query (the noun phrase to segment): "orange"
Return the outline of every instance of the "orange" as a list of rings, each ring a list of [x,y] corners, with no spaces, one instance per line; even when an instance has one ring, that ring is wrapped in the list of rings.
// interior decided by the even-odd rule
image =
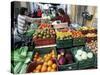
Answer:
[[[40,70],[42,67],[42,65],[38,65],[36,68],[36,70]]]
[[[52,54],[48,54],[48,57],[51,58],[52,56]]]
[[[36,72],[35,68],[33,71],[34,72]]]
[[[57,57],[53,54],[52,57],[53,58]]]
[[[38,57],[35,53],[34,57],[37,58]]]
[[[45,62],[44,61],[43,66],[47,66],[47,62]]]
[[[48,56],[46,55],[48,54],[44,55],[44,59]]]
[[[51,72],[55,72],[56,70],[55,69],[51,69],[50,73]]]
[[[43,65],[41,69],[41,72],[46,72],[47,70],[47,66],[45,66]]]
[[[32,59],[35,61],[36,61],[36,58]]]
[[[43,59],[40,57],[36,60],[39,62]]]
[[[41,61],[42,62],[44,62],[43,58]]]
[[[47,69],[48,72],[50,72],[52,68],[49,66]]]
[[[53,69],[56,69],[57,67],[58,66],[54,63],[52,66]]]
[[[51,66],[53,63],[50,59],[48,62],[48,66]]]
[[[41,71],[37,70],[35,72],[37,73]]]
[[[50,61],[50,57],[46,57],[45,59],[46,63],[49,59]]]

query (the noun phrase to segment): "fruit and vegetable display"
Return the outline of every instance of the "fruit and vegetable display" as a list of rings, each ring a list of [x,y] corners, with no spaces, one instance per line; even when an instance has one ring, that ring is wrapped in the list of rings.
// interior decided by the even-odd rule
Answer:
[[[70,51],[66,51],[66,53],[64,49],[59,49],[58,52],[57,60],[60,66],[61,65],[70,64],[74,62],[73,59],[73,57]]]
[[[86,37],[96,37],[98,35],[94,33],[89,33],[84,36]]]
[[[84,27],[80,27],[79,30],[80,31],[84,34],[91,33],[97,33],[97,29],[95,27],[91,26],[82,26]]]
[[[72,33],[70,31],[66,32],[61,32],[57,31],[56,34],[57,35],[56,39],[58,40],[62,40],[71,39],[72,37]]]
[[[41,62],[45,61],[49,61],[48,60],[56,57],[53,49],[50,53],[46,54],[42,57],[40,56],[38,52],[36,52],[34,56],[33,61]]]
[[[73,30],[72,33],[72,37],[75,38],[80,38],[84,37],[84,36],[81,31],[77,31]]]
[[[97,33],[91,30],[96,30],[96,28],[89,26],[84,26],[79,28],[79,30],[74,29],[69,27],[65,28],[61,28],[57,29],[52,26],[52,24],[48,23],[39,23],[38,28],[34,30],[32,29],[27,32],[27,37],[28,35],[31,39],[31,42],[34,43],[34,47],[33,49],[33,46],[30,52],[29,47],[33,45],[29,44],[27,47],[26,44],[20,48],[17,49],[12,52],[12,59],[11,57],[12,66],[11,66],[13,70],[12,71],[12,72],[17,74],[20,73],[29,73],[46,72],[51,72],[67,70],[78,70],[82,68],[85,69],[90,68],[92,65],[92,68],[95,68],[97,66],[93,63],[97,64],[94,59],[97,54],[97,39],[93,40],[95,39],[90,40],[90,38],[97,38]],[[78,49],[78,47],[81,47],[81,46],[83,47]],[[54,47],[54,49],[53,49],[49,47]],[[87,40],[89,39],[90,41]],[[26,43],[25,41],[24,43]]]
[[[55,58],[56,58],[54,51],[53,49],[51,52],[46,54],[42,57],[37,51],[34,56],[33,61],[40,62],[42,62],[42,65],[37,65],[35,69],[34,68],[33,72],[52,72],[57,71],[57,66]]]
[[[97,29],[91,26],[83,26],[78,29],[80,30],[94,30]]]
[[[50,28],[45,28],[43,29],[38,29],[37,28],[36,33],[33,34],[33,43],[34,41],[36,45],[39,46],[53,44],[55,44],[55,40],[56,34],[54,29],[52,28],[48,29]]]
[[[50,28],[51,28],[51,25],[47,23],[41,23],[39,27],[39,29]]]
[[[52,61],[54,60],[50,60],[47,62],[45,62],[36,66],[36,68],[32,71],[35,72],[53,72],[57,71],[57,64]]]
[[[39,28],[33,36],[33,38],[34,38],[37,39],[35,38],[42,39],[51,38],[55,38],[55,30],[54,29],[50,29],[46,28],[42,30],[40,29]]]
[[[89,57],[89,59],[93,58],[93,53],[91,52],[87,52],[82,49],[78,49],[75,55],[75,58],[79,61],[87,60]]]
[[[92,40],[91,42],[87,42],[86,45],[94,54],[97,54],[97,41],[96,40],[94,41]]]

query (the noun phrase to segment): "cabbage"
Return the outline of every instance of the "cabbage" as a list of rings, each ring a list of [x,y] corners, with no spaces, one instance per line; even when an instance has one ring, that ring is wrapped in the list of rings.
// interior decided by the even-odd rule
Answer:
[[[77,51],[77,55],[81,55],[83,51],[81,49]]]
[[[88,58],[92,58],[93,57],[93,53],[91,52],[90,51],[87,55]]]
[[[76,54],[75,57],[78,61],[82,61],[82,60],[81,56],[80,56]]]
[[[82,59],[86,60],[87,58],[87,53],[83,51],[82,55],[81,56]]]

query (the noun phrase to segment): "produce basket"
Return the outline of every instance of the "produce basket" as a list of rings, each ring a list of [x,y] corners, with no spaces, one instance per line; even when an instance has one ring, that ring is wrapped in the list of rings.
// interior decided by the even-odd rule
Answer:
[[[78,62],[78,69],[84,69],[92,67],[94,67],[94,65],[95,59],[94,61],[95,57],[94,54],[92,58],[88,58],[85,60],[83,60],[79,61],[75,58]],[[75,47],[77,48],[72,48],[72,50],[71,50],[74,55],[75,56],[77,52],[78,49],[82,49],[83,51],[87,52],[89,51],[86,51],[84,47]]]
[[[55,49],[57,48],[53,47],[49,47],[47,48],[40,48],[34,49],[33,53],[33,57],[27,68],[27,73],[29,73],[33,72],[33,71],[36,67],[36,66],[40,64],[43,65],[43,64],[45,60],[46,63],[45,58],[44,61],[39,60],[41,61],[38,61],[34,60],[35,56],[35,55],[38,51],[40,57],[43,58],[45,55],[46,54],[50,53],[53,49],[54,51],[55,57],[57,54]],[[49,59],[53,61],[53,63],[57,64],[56,57],[55,58],[51,58]],[[56,71],[58,71],[58,67],[57,66]],[[40,70],[39,72],[41,72]],[[38,58],[37,57],[37,59],[38,59]],[[47,62],[48,62],[48,61],[47,60]],[[45,72],[46,72],[46,71],[45,70]]]
[[[58,24],[55,24],[53,25],[55,29],[63,28],[67,28],[68,27],[68,23],[62,23]]]
[[[40,55],[42,57],[46,54],[47,54],[53,50],[54,50],[55,54],[56,55],[57,55],[56,48],[54,47],[49,47],[45,48],[38,48],[34,49],[34,52],[33,50],[34,53],[33,54],[34,56],[37,51]]]
[[[36,72],[38,71],[34,72],[35,68],[39,65],[43,65],[43,62],[30,62],[27,67],[26,73],[38,73]],[[54,63],[56,63],[56,60],[53,60]],[[55,71],[58,71],[58,67],[57,70]],[[45,70],[45,72],[46,72],[46,71]]]
[[[44,39],[34,39],[34,42],[36,46],[41,46],[54,44],[56,43],[55,38],[48,38]]]
[[[57,62],[58,63],[58,67],[59,71],[70,70],[77,70],[78,69],[78,65],[77,67],[78,63],[75,59],[72,53],[71,52],[72,56],[73,60],[72,58],[73,62],[69,64],[70,63],[68,63],[61,65]],[[70,50],[66,49],[65,48],[65,53],[67,51],[72,52]],[[66,60],[67,60],[67,59],[66,58]]]
[[[85,38],[73,38],[73,46],[78,46],[85,45]]]
[[[68,39],[64,40],[56,40],[57,48],[65,48],[72,47],[72,39]]]

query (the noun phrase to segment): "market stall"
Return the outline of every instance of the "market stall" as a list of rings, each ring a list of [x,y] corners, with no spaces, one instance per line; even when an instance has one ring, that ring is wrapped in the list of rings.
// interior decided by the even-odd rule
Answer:
[[[12,64],[14,67],[14,73],[24,73],[29,72],[27,73],[34,72],[52,72],[56,71],[73,70],[77,70],[91,68],[96,68],[97,56],[97,29],[93,27],[89,27],[83,26],[85,27],[80,27],[78,30],[72,29],[69,27],[61,28],[57,28],[55,29],[52,24],[46,23],[41,23],[37,28],[34,33],[32,33],[31,29],[29,33],[28,31],[28,34],[32,34],[32,36],[28,35],[26,35],[31,37],[29,38],[33,38],[32,39],[31,43],[34,42],[35,48],[32,48],[30,52],[29,53],[30,46],[28,46],[32,44],[26,45],[25,44],[21,47],[19,48],[15,48],[17,49],[13,51],[15,52],[12,62],[14,62],[14,64]],[[57,24],[60,25],[62,24]]]
[[[29,39],[22,38],[24,39],[20,47],[15,47],[11,55],[11,64],[12,72],[16,74],[21,73],[29,73],[46,72],[50,72],[63,71],[74,70],[91,69],[96,69],[97,67],[97,32],[97,28],[93,26],[79,26],[75,28],[70,25],[69,27],[67,22],[62,23],[61,21],[57,20],[55,22],[50,20],[47,16],[44,17],[49,19],[47,20],[41,20],[41,22],[34,24],[33,22],[30,26],[29,29],[26,34],[26,35]]]

